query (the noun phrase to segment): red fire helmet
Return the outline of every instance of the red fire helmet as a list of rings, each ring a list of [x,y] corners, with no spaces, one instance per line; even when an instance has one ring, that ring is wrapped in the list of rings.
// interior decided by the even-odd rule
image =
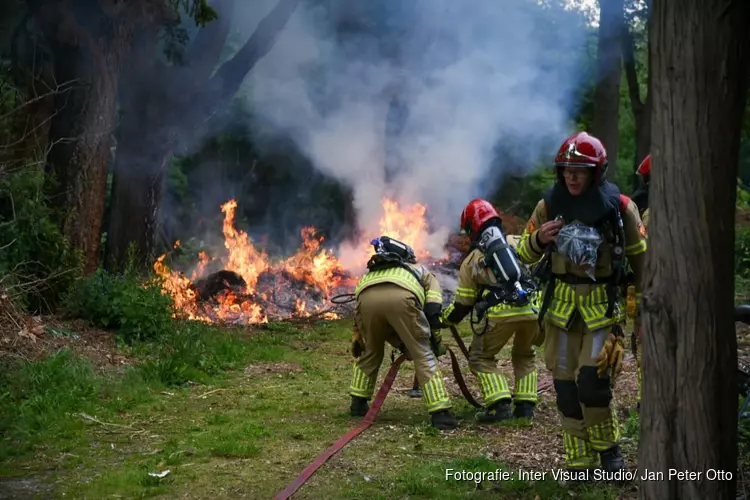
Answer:
[[[494,218],[500,219],[500,215],[491,203],[482,199],[475,199],[467,204],[462,213],[461,218],[461,228],[471,234],[476,234],[485,223]]]
[[[643,161],[642,161],[637,170],[637,174],[641,175],[642,177],[650,174],[651,168],[651,158],[649,153]]]
[[[598,184],[604,181],[608,164],[608,159],[606,150],[601,141],[597,138],[585,132],[578,132],[565,140],[560,147],[554,161],[555,166],[558,170],[558,175],[561,179],[562,173],[562,168],[569,166],[576,167],[589,167],[595,169],[595,179]]]

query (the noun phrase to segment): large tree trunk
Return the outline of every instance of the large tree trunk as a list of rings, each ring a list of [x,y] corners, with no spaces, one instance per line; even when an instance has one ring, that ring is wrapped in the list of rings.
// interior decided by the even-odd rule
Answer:
[[[112,130],[115,123],[116,97],[121,60],[129,44],[131,32],[128,24],[109,22],[105,19],[95,22],[93,26],[79,26],[73,12],[68,11],[66,5],[50,4],[43,7],[35,14],[53,48],[55,60],[55,75],[58,82],[75,82],[68,91],[56,96],[56,113],[50,124],[50,142],[52,146],[47,158],[47,172],[53,176],[49,191],[59,209],[60,221],[64,233],[72,247],[82,253],[84,274],[94,273],[99,264],[100,248]]]
[[[641,499],[735,499],[737,458],[737,346],[733,317],[733,249],[736,179],[741,121],[746,96],[748,57],[747,27],[750,23],[750,3],[727,0],[655,0],[652,20],[653,67],[652,210],[644,297],[643,386],[639,470],[663,471],[664,481],[642,481],[640,488]],[[699,481],[669,478],[669,469],[702,473]],[[710,469],[733,473],[733,480],[721,481],[705,476]]]
[[[597,51],[597,82],[594,94],[594,115],[592,127],[592,133],[602,141],[607,151],[609,163],[608,177],[613,180],[616,174],[619,139],[619,115],[620,99],[621,55],[620,40],[623,22],[624,0],[600,0],[600,18]]]
[[[118,146],[118,154],[126,154],[142,167],[150,170],[134,172],[148,187],[140,188],[136,180],[117,181],[112,199],[111,212],[115,221],[127,221],[127,228],[118,228],[119,222],[114,222],[108,237],[107,266],[119,267],[126,248],[133,243],[136,261],[144,264],[152,257],[158,220],[158,211],[165,189],[164,182],[169,155],[184,144],[193,144],[203,139],[212,122],[209,118],[232,98],[253,66],[270,51],[278,36],[299,4],[300,0],[280,0],[264,18],[242,48],[213,73],[229,29],[232,0],[225,0],[214,6],[220,18],[201,30],[187,58],[188,68],[176,70],[162,65],[154,64],[150,86],[138,85],[143,93],[140,100],[129,99],[136,107],[124,105],[123,114],[131,113],[133,122],[141,127],[140,134],[123,135]],[[118,162],[115,169],[115,177],[126,175],[130,165]],[[149,193],[146,201],[143,194],[130,189],[148,189]],[[152,121],[145,119],[145,113],[153,113],[158,116]],[[152,102],[155,107],[144,106],[142,102]],[[149,123],[148,130],[143,130],[144,123]],[[148,137],[145,142],[139,137]]]

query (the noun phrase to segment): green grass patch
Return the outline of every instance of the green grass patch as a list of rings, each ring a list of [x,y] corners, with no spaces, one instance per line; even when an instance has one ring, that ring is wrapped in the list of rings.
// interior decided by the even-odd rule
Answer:
[[[3,436],[17,433],[16,446],[22,437],[37,434],[34,446],[2,457],[0,476],[25,477],[51,486],[51,494],[73,498],[224,497],[271,498],[299,474],[311,461],[357,422],[348,415],[351,360],[348,350],[352,324],[349,320],[311,325],[272,324],[251,333],[240,329],[227,329],[183,323],[159,345],[138,343],[126,349],[145,360],[142,364],[113,376],[97,373],[88,363],[63,352],[31,368],[25,377],[14,376],[20,388],[7,397],[28,412],[4,416]],[[536,498],[615,498],[617,491],[609,487],[561,486],[552,480],[531,483],[519,481],[446,481],[444,469],[494,471],[503,464],[484,458],[504,432],[519,432],[514,424],[500,427],[508,430],[487,434],[473,420],[473,409],[457,398],[455,409],[462,424],[459,432],[441,433],[432,428],[422,400],[409,399],[402,391],[391,392],[375,425],[334,456],[304,485],[294,498]],[[405,363],[396,383],[410,386],[414,368]],[[97,421],[72,416],[83,411]],[[387,371],[387,358],[380,372],[379,384]]]

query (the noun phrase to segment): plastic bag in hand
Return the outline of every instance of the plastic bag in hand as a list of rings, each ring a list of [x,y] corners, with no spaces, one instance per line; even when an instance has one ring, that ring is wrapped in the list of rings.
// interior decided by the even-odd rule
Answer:
[[[570,224],[565,226],[558,232],[556,243],[557,251],[573,263],[583,268],[588,277],[594,280],[598,249],[602,241],[602,237],[595,228],[581,224]]]

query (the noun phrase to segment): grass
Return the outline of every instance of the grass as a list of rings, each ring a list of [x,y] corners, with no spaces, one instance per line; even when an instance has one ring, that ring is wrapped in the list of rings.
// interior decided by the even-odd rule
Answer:
[[[351,321],[336,321],[298,328],[290,324],[274,324],[255,332],[188,325],[160,347],[132,346],[129,353],[145,361],[123,372],[101,375],[87,362],[64,351],[40,363],[12,366],[0,382],[2,437],[0,444],[0,487],[14,488],[24,498],[34,498],[34,492],[76,498],[177,498],[272,498],[319,454],[353,426],[347,393],[352,361],[348,351]],[[513,464],[501,463],[489,453],[504,432],[487,432],[471,421],[473,411],[464,401],[454,401],[462,424],[460,430],[442,434],[431,428],[422,402],[393,390],[373,426],[333,457],[298,491],[294,498],[368,499],[419,498],[473,499],[496,498],[617,498],[623,491],[613,486],[559,485],[548,470],[546,481],[446,481],[446,469],[476,471],[517,470]],[[411,364],[405,363],[395,385],[410,386],[413,375]],[[387,370],[387,359],[380,373],[381,381]],[[162,478],[150,475],[170,471]]]

